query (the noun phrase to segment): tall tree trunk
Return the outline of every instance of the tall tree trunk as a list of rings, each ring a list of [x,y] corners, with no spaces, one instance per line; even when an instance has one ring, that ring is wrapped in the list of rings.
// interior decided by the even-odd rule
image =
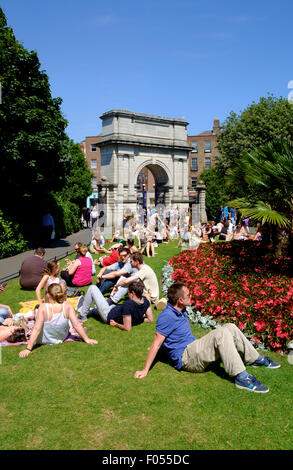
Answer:
[[[262,226],[261,230],[262,236],[262,242],[265,247],[269,247],[269,246],[271,242],[271,228],[269,224],[268,223],[264,223]]]
[[[278,226],[274,225],[273,227],[272,225],[272,236],[273,248],[273,252],[275,257],[280,257],[282,254],[283,235],[283,231],[284,229]]]
[[[288,232],[288,256],[289,256],[291,261],[290,262],[292,269],[292,273],[293,271],[293,221],[291,218],[291,225]]]

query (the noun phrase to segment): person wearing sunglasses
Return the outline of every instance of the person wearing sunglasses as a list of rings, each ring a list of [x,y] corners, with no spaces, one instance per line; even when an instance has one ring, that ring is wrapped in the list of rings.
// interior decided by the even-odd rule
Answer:
[[[119,261],[109,266],[103,267],[99,272],[97,276],[97,286],[103,295],[111,291],[112,287],[116,284],[121,277],[125,277],[126,278],[135,273],[138,270],[132,267],[129,259],[130,255],[130,251],[128,247],[123,247],[119,249]]]

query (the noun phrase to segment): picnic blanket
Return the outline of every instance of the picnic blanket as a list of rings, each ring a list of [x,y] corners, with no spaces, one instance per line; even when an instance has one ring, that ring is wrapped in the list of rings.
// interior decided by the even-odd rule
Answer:
[[[22,302],[18,303],[23,307],[18,311],[21,313],[26,313],[34,309],[38,302],[37,300],[32,300],[30,301]],[[76,308],[78,301],[80,297],[70,297],[72,298],[67,298],[67,302],[68,301],[72,303],[74,308]]]
[[[19,342],[11,343],[6,341],[0,342],[0,347],[11,346],[15,346],[20,345],[27,344],[35,323],[34,319],[27,322],[28,330],[26,333],[27,341],[23,342]],[[34,301],[20,302],[20,304],[23,307],[19,311],[19,313],[26,313],[33,310],[36,305],[37,305],[38,301],[32,300]],[[77,341],[81,341],[80,337],[74,328],[70,328],[68,335],[63,342]],[[73,297],[73,298],[66,299],[71,302],[76,309],[79,297]],[[84,321],[79,320],[81,324]]]

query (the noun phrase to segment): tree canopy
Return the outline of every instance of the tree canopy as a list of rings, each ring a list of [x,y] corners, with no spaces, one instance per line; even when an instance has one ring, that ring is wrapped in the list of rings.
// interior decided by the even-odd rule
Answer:
[[[50,195],[63,191],[64,187],[72,188],[72,181],[76,178],[80,184],[79,188],[75,185],[65,198],[72,199],[73,203],[82,206],[87,195],[91,193],[90,184],[90,173],[74,146],[69,140],[65,131],[67,122],[61,111],[62,98],[52,98],[48,76],[42,69],[36,52],[27,50],[15,37],[11,28],[7,26],[6,18],[0,7],[0,78],[2,93],[2,101],[0,105],[0,143],[1,165],[0,207],[4,215],[14,217],[17,205],[18,222],[26,237],[30,237],[34,231],[36,222],[42,211],[49,203]]]
[[[292,143],[293,137],[293,108],[287,99],[274,97],[271,93],[266,97],[261,97],[258,103],[254,102],[238,115],[232,111],[223,124],[217,139],[218,148],[220,152],[220,157],[218,161],[218,167],[224,174],[228,168],[232,167],[240,156],[245,152],[264,145],[270,142],[280,141]]]

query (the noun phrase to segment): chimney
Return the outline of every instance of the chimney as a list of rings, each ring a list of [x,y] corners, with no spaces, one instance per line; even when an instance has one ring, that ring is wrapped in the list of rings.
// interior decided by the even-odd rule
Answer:
[[[219,118],[216,117],[214,120],[213,125],[213,134],[216,134],[220,132],[220,123]]]

